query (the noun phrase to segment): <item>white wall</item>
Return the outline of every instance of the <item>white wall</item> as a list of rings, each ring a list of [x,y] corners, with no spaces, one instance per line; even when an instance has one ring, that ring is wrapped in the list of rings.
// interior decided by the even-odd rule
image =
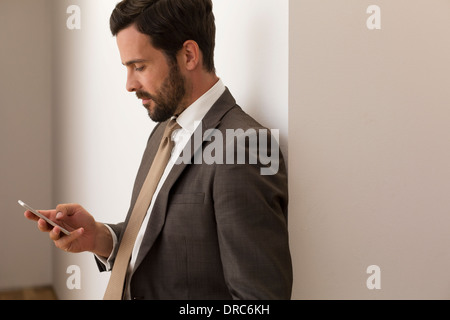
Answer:
[[[108,21],[117,0],[76,1],[81,9],[82,19],[81,30],[67,30],[66,25],[66,9],[73,1],[53,0],[55,60],[54,72],[55,162],[55,203],[78,202],[90,211],[98,221],[118,222],[123,220],[127,212],[135,176],[148,136],[154,125],[134,95],[125,91],[126,72],[120,61],[114,38],[110,34]],[[218,32],[217,37],[216,64],[218,73],[242,107],[269,128],[280,130],[282,148],[287,152],[288,74],[288,0],[271,0],[214,0]],[[63,299],[102,299],[109,275],[100,275],[90,254],[72,255],[54,250],[54,281],[58,296]],[[70,265],[79,265],[82,273],[81,290],[67,290],[66,281],[69,276],[66,271]]]
[[[290,4],[290,136],[291,240],[295,245],[294,256],[295,276],[294,297],[298,299],[450,299],[449,269],[450,215],[450,150],[449,146],[450,100],[450,81],[449,2],[409,0],[388,1],[357,0],[337,1],[292,0]],[[381,7],[381,30],[369,30],[366,26],[367,8],[375,3]],[[369,290],[365,284],[369,276],[365,271],[371,264],[381,267],[381,290]]]
[[[216,19],[217,32],[216,47],[216,66],[218,75],[222,78],[242,108],[267,127],[280,130],[280,143],[283,153],[288,157],[288,116],[289,38],[289,0],[213,0]]]
[[[217,72],[243,107],[267,127],[281,130],[281,142],[284,153],[289,148],[291,250],[294,263],[294,299],[449,299],[449,226],[450,153],[448,142],[450,63],[448,0],[435,0],[431,6],[420,0],[376,1],[382,11],[382,30],[369,31],[366,26],[366,8],[376,2],[369,0],[283,0],[214,0],[218,31],[216,57]],[[108,279],[108,274],[100,275],[90,254],[72,255],[54,250],[52,265],[50,241],[22,218],[23,210],[15,203],[20,198],[39,208],[48,208],[64,202],[80,202],[101,221],[117,222],[123,219],[127,211],[135,175],[149,133],[154,126],[135,97],[125,91],[125,70],[121,65],[114,38],[109,33],[108,18],[117,0],[33,0],[11,1],[1,0],[0,5],[0,132],[1,206],[4,223],[0,224],[0,289],[54,283],[60,299],[101,299]],[[75,3],[80,6],[82,15],[81,30],[68,30],[66,8]],[[68,290],[66,269],[77,264],[82,272],[81,290]],[[377,264],[381,269],[381,290],[368,290],[366,268]]]
[[[23,0],[19,1],[4,0],[0,2],[0,214],[2,221],[0,225],[0,290],[14,289],[23,287],[47,285],[51,283],[51,244],[48,237],[43,237],[32,222],[27,222],[23,216],[24,210],[16,203],[20,199],[35,207],[44,209],[52,207],[52,151],[51,141],[52,127],[51,104],[51,67],[50,7],[48,1]]]
[[[66,21],[69,16],[65,10],[74,2],[57,0],[54,4],[54,50],[56,58],[53,68],[55,81],[54,92],[55,142],[55,203],[80,203],[99,221],[115,223],[123,220],[127,212],[134,180],[148,136],[154,126],[148,118],[146,111],[138,102],[135,96],[125,91],[126,71],[121,64],[115,41],[109,30],[109,16],[117,2],[114,0],[76,1],[81,10],[81,30],[69,30],[66,26]],[[93,299],[102,298],[109,274],[99,274],[92,254],[71,255],[55,250],[53,279],[58,296],[63,299]],[[67,290],[66,281],[69,276],[66,272],[70,265],[78,265],[81,270],[81,290]]]

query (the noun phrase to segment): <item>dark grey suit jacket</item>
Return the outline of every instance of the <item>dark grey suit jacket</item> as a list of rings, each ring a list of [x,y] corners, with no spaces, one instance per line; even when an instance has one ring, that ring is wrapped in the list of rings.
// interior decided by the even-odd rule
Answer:
[[[225,164],[183,164],[174,166],[159,194],[154,206],[149,223],[135,266],[135,271],[130,283],[131,297],[135,299],[189,300],[215,300],[236,299],[255,300],[290,299],[292,286],[292,267],[288,241],[287,217],[288,197],[287,175],[284,161],[280,151],[280,166],[277,175],[263,176],[260,171],[262,164]],[[227,89],[204,118],[201,130],[215,129],[220,130],[225,138],[227,129],[260,129],[264,128],[241,109]],[[165,127],[165,122],[156,127],[149,139],[135,183],[129,213],[124,223],[111,226],[120,240],[140,190],[154,158]],[[194,144],[188,144],[192,155],[203,150],[212,141],[205,141],[197,151]],[[104,272],[104,266],[99,264],[100,269]]]

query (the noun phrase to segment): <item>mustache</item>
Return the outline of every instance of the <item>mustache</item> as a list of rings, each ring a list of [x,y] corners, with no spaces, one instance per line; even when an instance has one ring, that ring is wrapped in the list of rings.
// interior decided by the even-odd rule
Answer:
[[[150,99],[154,100],[153,96],[149,93],[145,91],[141,91],[141,90],[136,92],[136,95],[138,99]]]

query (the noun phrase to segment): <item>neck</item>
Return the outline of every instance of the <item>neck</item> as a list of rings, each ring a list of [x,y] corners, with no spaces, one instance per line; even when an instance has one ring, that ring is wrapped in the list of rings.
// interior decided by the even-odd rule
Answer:
[[[184,104],[183,112],[186,109],[207,92],[220,80],[215,73],[209,73],[203,72],[197,74],[197,75],[186,81],[186,98]]]
[[[201,73],[195,78],[191,79],[191,85],[190,100],[188,105],[192,104],[194,102],[203,95],[211,89],[219,80],[215,73]]]

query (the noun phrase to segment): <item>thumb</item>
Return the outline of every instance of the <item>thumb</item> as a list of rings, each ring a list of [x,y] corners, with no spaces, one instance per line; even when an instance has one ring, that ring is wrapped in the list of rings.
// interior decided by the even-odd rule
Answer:
[[[72,204],[61,204],[56,207],[57,216],[56,214],[56,219],[60,220],[66,217],[66,216],[70,216],[74,215],[78,207],[78,205]]]

